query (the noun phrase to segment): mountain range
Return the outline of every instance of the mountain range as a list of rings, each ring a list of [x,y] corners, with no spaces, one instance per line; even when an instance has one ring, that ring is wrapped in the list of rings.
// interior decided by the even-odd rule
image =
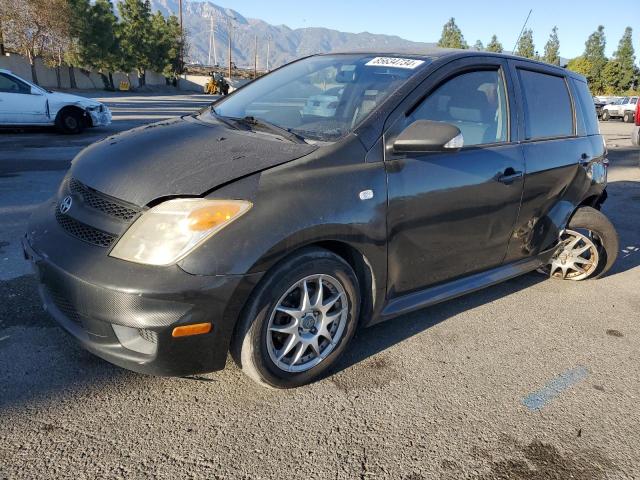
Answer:
[[[206,65],[213,64],[227,65],[228,42],[230,29],[232,34],[232,61],[240,67],[253,67],[256,39],[257,37],[258,69],[267,69],[267,49],[269,53],[269,67],[273,68],[310,54],[352,50],[407,51],[423,51],[435,47],[434,43],[413,42],[396,36],[367,33],[350,33],[319,27],[292,29],[284,25],[272,25],[262,20],[246,17],[234,10],[221,7],[209,1],[183,0],[183,20],[189,44],[187,61]],[[178,15],[178,0],[151,0],[152,11],[160,10],[164,15]],[[209,62],[210,33],[212,24],[215,35],[215,52],[211,47],[211,61]]]

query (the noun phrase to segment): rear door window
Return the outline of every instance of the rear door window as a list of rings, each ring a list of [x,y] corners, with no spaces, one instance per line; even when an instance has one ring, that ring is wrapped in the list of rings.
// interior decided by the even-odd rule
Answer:
[[[563,77],[522,69],[518,69],[519,77],[523,95],[523,105],[525,117],[525,139],[540,139],[569,136],[573,135],[574,130],[573,123],[573,111],[567,85]]]
[[[572,78],[571,81],[574,87],[576,93],[578,108],[577,109],[581,122],[580,122],[584,127],[586,135],[594,135],[599,134],[599,130],[595,106],[587,85],[586,82]]]

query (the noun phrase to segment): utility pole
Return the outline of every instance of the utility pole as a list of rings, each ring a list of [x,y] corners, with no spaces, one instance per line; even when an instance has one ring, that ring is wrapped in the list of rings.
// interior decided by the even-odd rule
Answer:
[[[232,48],[231,44],[232,28],[231,19],[228,19],[227,23],[228,25],[228,74],[230,81],[232,77]]]
[[[258,47],[258,39],[257,35],[255,35],[255,39],[254,56],[254,79],[258,78],[257,77],[257,67]]]
[[[271,35],[268,35],[267,40],[267,49],[266,68],[266,72],[270,72],[269,65],[270,47],[271,37],[272,39]]]
[[[181,40],[180,47],[179,55],[180,61],[180,73],[184,73],[184,41],[183,16],[183,0],[179,0],[179,14],[180,36],[180,42]]]
[[[215,37],[215,28],[217,23],[218,22],[214,20],[214,24],[212,28],[212,34],[211,40],[212,38],[213,53],[214,61],[214,65],[218,65],[217,55]]]
[[[213,14],[210,19],[210,29],[209,44],[208,61],[208,65],[211,66],[211,59],[212,49],[213,47],[214,57],[214,61],[216,65],[217,63],[217,59],[215,59],[215,48],[214,27],[214,21]]]

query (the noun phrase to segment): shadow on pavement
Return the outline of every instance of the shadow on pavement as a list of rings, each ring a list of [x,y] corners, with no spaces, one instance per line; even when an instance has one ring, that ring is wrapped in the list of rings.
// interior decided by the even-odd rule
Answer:
[[[327,376],[333,375],[385,350],[450,318],[466,311],[518,292],[548,279],[542,275],[534,272],[513,279],[498,285],[417,311],[359,331],[337,366]]]

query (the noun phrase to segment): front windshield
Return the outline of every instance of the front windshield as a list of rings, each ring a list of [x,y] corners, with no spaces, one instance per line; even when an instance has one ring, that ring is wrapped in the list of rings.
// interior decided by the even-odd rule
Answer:
[[[334,141],[350,132],[390,95],[418,70],[427,64],[427,60],[412,58],[388,57],[378,57],[371,55],[329,55],[311,57],[291,64],[253,82],[228,98],[220,101],[210,110],[202,114],[238,119],[249,117],[276,125],[307,139],[323,141]]]

